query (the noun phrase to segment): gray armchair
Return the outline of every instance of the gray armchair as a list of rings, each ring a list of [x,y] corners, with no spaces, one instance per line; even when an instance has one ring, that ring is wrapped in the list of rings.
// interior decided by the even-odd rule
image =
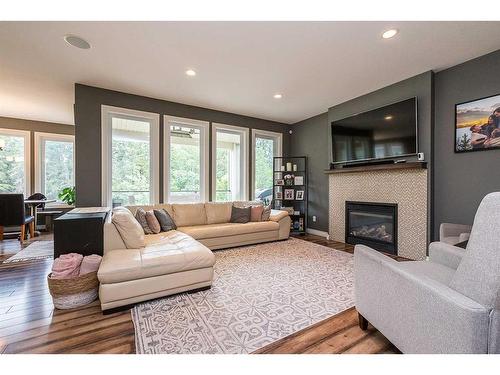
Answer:
[[[488,194],[479,206],[466,250],[441,242],[432,243],[429,248],[429,261],[398,262],[368,247],[361,245],[355,246],[354,259],[356,308],[359,314],[361,328],[366,330],[368,321],[404,353],[500,353],[500,231],[498,225],[500,221],[500,192]]]
[[[440,236],[439,241],[447,243],[453,245],[463,242],[469,239],[472,227],[469,225],[459,224],[445,223],[440,224]]]

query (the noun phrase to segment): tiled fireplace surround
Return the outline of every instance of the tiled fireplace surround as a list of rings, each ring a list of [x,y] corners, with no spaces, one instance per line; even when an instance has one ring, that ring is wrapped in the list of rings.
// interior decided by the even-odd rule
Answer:
[[[329,234],[331,239],[341,242],[345,242],[345,201],[392,203],[398,203],[398,255],[408,258],[418,260],[425,259],[427,243],[428,207],[427,181],[428,177],[427,169],[416,168],[414,169],[394,169],[352,172],[348,173],[333,173],[329,175]]]

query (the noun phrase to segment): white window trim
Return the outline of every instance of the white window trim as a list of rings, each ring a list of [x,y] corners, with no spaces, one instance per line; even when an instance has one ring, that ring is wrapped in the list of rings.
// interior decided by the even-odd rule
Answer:
[[[249,141],[249,129],[247,128],[237,126],[218,123],[212,123],[212,166],[212,170],[211,174],[212,180],[212,193],[211,200],[216,201],[216,153],[217,147],[216,134],[218,130],[226,130],[239,133],[243,136],[242,144],[243,150],[243,159],[242,163],[243,167],[242,178],[243,194],[242,200],[248,200],[248,190],[249,158],[249,149],[248,145]]]
[[[201,202],[207,202],[209,199],[209,137],[209,121],[204,121],[191,119],[172,116],[164,115],[164,139],[163,141],[164,147],[163,151],[164,157],[163,183],[164,187],[164,202],[171,203],[169,202],[170,190],[170,137],[171,131],[170,129],[171,123],[186,125],[186,127],[196,128],[200,130],[200,164],[201,170],[200,185],[200,192]]]
[[[277,150],[274,150],[274,157],[281,157],[283,148],[283,134],[281,133],[275,132],[256,129],[252,129],[252,170],[251,199],[254,200],[255,190],[255,159],[256,151],[255,153],[256,145],[256,138],[260,137],[270,139],[278,139]],[[273,169],[274,171],[274,164]]]
[[[30,159],[31,143],[30,131],[19,130],[0,128],[0,134],[15,136],[24,138],[24,165],[25,171],[24,170],[25,177],[24,175],[25,182],[24,193],[25,199],[31,195],[31,163]]]
[[[48,141],[56,141],[69,142],[73,143],[73,185],[75,182],[75,140],[74,135],[58,134],[54,133],[34,132],[34,138],[35,142],[34,149],[35,156],[34,160],[35,164],[35,191],[40,193],[45,194],[43,183],[44,168],[45,150],[43,146],[43,142]],[[55,203],[49,206],[60,206],[62,203],[58,201]]]
[[[128,117],[140,120],[149,120],[151,124],[150,133],[150,174],[151,180],[150,203],[155,204],[159,203],[159,184],[160,180],[159,173],[159,129],[160,115],[156,113],[147,112],[111,106],[101,105],[101,166],[102,170],[101,177],[101,198],[103,206],[112,206],[112,188],[111,184],[112,162],[111,152],[112,144],[112,125],[111,120],[113,115]]]

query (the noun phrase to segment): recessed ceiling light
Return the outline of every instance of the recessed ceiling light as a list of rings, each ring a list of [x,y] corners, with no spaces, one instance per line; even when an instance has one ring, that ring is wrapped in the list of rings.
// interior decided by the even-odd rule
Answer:
[[[276,94],[275,94],[272,96],[276,99],[280,99],[284,96],[283,95],[278,93]]]
[[[80,37],[73,35],[66,35],[65,37],[64,35],[64,40],[69,44],[77,48],[82,49],[89,49],[92,47],[91,46],[87,41]]]
[[[392,115],[388,115],[384,117],[385,120],[389,120],[393,119],[393,116]]]
[[[186,70],[185,74],[189,76],[196,76],[196,72],[194,70],[190,69]]]
[[[395,36],[398,32],[398,30],[396,29],[389,29],[382,34],[382,38],[387,39],[389,39]]]

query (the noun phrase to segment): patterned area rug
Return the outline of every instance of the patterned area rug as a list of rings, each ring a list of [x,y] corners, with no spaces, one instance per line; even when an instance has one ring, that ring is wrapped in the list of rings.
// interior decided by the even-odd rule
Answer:
[[[214,282],[210,290],[190,294],[185,293],[139,304],[132,309],[132,317],[135,327],[137,353],[250,353],[273,342],[354,306],[353,269],[353,255],[297,239],[284,241],[215,251],[216,258]]]
[[[9,263],[16,262],[29,261],[43,259],[52,258],[54,253],[54,245],[53,241],[36,241],[29,245],[25,248],[21,250],[13,256],[4,261],[3,263]]]

